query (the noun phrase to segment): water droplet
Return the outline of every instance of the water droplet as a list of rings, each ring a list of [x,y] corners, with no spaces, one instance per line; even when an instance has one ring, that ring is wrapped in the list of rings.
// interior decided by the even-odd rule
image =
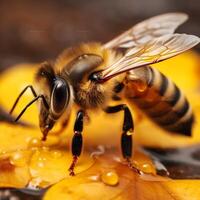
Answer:
[[[37,163],[38,167],[43,168],[44,167],[44,163],[45,162],[41,161]]]
[[[119,177],[117,173],[113,171],[110,171],[102,173],[101,178],[102,182],[103,182],[108,185],[110,186],[114,186],[118,184],[119,182]]]
[[[26,158],[23,153],[24,152],[19,152],[21,151],[17,152],[16,152],[11,155],[10,159],[10,163],[13,165],[20,167],[24,166],[26,163]]]
[[[57,150],[53,151],[52,150],[51,154],[53,158],[58,158],[62,157],[62,152],[61,152]]]
[[[33,148],[37,147],[37,148],[42,146],[42,141],[38,138],[31,138],[28,143],[28,147]]]
[[[40,161],[46,161],[47,160],[45,156],[41,156],[37,159]]]
[[[142,172],[147,173],[153,173],[154,172],[154,168],[149,164],[147,163],[143,163],[145,164],[142,164],[140,168]]]
[[[48,159],[48,155],[46,154],[40,154],[37,159],[37,166],[41,168],[43,168],[46,164]]]

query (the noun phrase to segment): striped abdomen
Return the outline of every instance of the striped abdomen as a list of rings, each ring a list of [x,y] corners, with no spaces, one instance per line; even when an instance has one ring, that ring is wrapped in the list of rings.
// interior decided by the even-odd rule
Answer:
[[[168,131],[183,134],[189,136],[191,135],[191,131],[194,118],[192,109],[186,98],[177,86],[169,79],[157,70],[148,66],[140,68],[128,72],[126,79],[127,80],[126,91],[126,95],[130,101],[136,105],[156,123]]]

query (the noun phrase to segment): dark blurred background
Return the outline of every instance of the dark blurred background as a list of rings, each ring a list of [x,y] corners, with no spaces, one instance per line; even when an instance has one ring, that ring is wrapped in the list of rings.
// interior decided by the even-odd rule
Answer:
[[[10,66],[17,63],[26,62],[40,62],[50,58],[54,58],[65,48],[69,46],[74,45],[80,42],[91,41],[96,41],[105,42],[129,28],[136,23],[142,20],[161,13],[179,11],[188,13],[191,19],[178,30],[182,32],[194,34],[200,36],[200,0],[45,0],[41,1],[23,0],[0,0],[0,69]]]

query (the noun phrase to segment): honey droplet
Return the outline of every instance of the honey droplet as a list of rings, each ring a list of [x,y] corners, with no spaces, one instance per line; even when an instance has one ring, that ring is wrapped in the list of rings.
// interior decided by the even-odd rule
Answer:
[[[52,150],[51,154],[53,157],[54,158],[60,158],[62,156],[62,152],[61,152],[57,150],[53,151]]]
[[[150,164],[146,163],[145,163],[140,166],[142,167],[140,167],[142,172],[147,173],[154,173],[154,169]]]
[[[49,158],[47,154],[42,154],[40,155],[39,155],[37,159],[38,159],[37,162],[37,166],[41,168],[45,167],[46,163],[48,162],[48,158]]]
[[[110,186],[114,186],[118,184],[119,182],[119,177],[117,173],[113,171],[108,171],[110,172],[104,172],[101,176],[101,178],[102,182],[103,182],[108,185]]]
[[[43,168],[45,165],[43,161],[39,161],[37,164],[38,167]]]
[[[47,159],[47,157],[43,156],[41,156],[37,159],[40,161],[46,161]]]
[[[26,158],[23,153],[19,151],[20,152],[16,152],[11,155],[10,159],[10,163],[13,165],[18,166],[16,167],[21,167],[25,165],[26,163]]]
[[[33,138],[29,140],[28,147],[33,148],[37,148],[42,146],[42,141],[38,138]]]

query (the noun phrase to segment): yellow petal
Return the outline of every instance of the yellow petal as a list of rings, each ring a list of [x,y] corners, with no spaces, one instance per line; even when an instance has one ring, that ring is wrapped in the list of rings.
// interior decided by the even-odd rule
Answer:
[[[39,129],[37,128],[27,128],[20,126],[13,125],[9,125],[5,123],[2,123],[0,126],[0,153],[5,152],[10,152],[22,149],[26,149],[30,147],[30,142],[34,139],[40,140],[42,136],[42,135]],[[47,140],[48,141],[43,142],[44,145],[49,146],[55,145],[59,143],[59,138],[56,136],[52,136],[50,135]]]
[[[45,149],[44,150],[40,149],[41,150],[36,150],[33,154],[29,166],[31,177],[30,185],[36,187],[46,187],[55,183],[67,177],[69,177],[69,173],[68,169],[72,161],[72,156],[70,152],[63,151],[59,150],[55,150]],[[81,156],[81,157],[78,161],[77,166],[76,164],[75,172],[76,174],[80,172],[88,169],[93,163],[93,159],[89,157],[88,153]]]
[[[88,199],[86,200],[94,199],[98,200],[103,199],[107,200],[116,199],[162,199],[163,196],[166,199],[172,199],[168,193],[163,190],[162,182],[166,181],[167,179],[150,175],[146,177],[143,175],[138,175],[135,171],[130,169],[126,164],[123,164],[116,160],[113,154],[109,154],[99,157],[93,166],[86,171],[81,173],[76,176],[71,178],[67,178],[50,188],[45,195],[44,200],[52,200],[56,198],[60,200],[69,199]],[[145,162],[149,160],[141,157],[141,153],[136,156]],[[107,174],[112,174],[109,176],[105,177]]]
[[[9,187],[20,188],[24,187],[28,184],[30,179],[30,175],[28,165],[28,160],[30,156],[29,152],[25,151],[21,152],[18,151],[9,155],[5,155],[0,157],[0,187]]]
[[[21,64],[23,65],[15,66],[15,67],[5,71],[5,72],[1,74],[0,83],[0,105],[7,109],[9,111],[11,108],[20,92],[28,85],[33,84],[33,81],[36,70],[37,65]],[[37,110],[36,105],[34,105],[30,107],[28,112],[24,112],[26,113],[22,116],[22,119],[25,119],[31,123],[37,125],[38,123]],[[33,95],[29,89],[23,96],[20,101],[16,108],[15,112],[12,114],[16,115],[19,114],[22,109],[29,102],[33,99]]]

